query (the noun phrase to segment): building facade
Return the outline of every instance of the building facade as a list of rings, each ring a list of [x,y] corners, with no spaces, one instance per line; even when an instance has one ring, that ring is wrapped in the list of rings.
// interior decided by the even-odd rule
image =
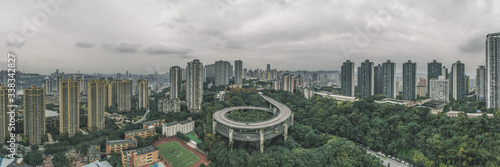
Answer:
[[[227,85],[229,84],[231,72],[232,70],[230,62],[220,60],[215,62],[215,76],[216,74],[215,81],[215,86]]]
[[[59,103],[60,107],[59,108],[59,129],[61,133],[67,133],[71,136],[75,134],[79,129],[79,107],[80,109],[79,102],[79,82],[75,81],[70,78],[65,79],[67,80],[59,82]]]
[[[39,145],[43,144],[43,139],[42,139],[45,134],[46,130],[45,109],[45,89],[39,88],[35,85],[33,85],[29,88],[24,89],[23,102],[25,111],[24,112],[24,123],[23,121],[25,135],[28,135],[29,137],[30,144],[35,145]]]
[[[236,60],[235,63],[235,67],[234,72],[235,70],[234,77],[235,75],[234,80],[235,83],[233,84],[239,84],[237,85],[242,84],[243,72],[243,64],[241,60]]]
[[[486,81],[487,87],[486,99],[487,103],[487,108],[500,107],[500,76],[500,61],[500,33],[491,33],[486,36],[486,55],[487,83]]]
[[[150,136],[154,136],[155,135],[154,130],[155,129],[136,129],[138,130],[133,130],[124,132],[125,136],[125,139],[132,139],[136,137],[134,136],[138,136],[142,138],[143,139],[144,139]]]
[[[181,90],[181,82],[182,78],[181,73],[181,68],[178,66],[174,66],[170,68],[170,74],[169,72],[170,78],[170,99],[180,98]]]
[[[133,139],[115,140],[111,140],[106,142],[106,155],[108,155],[112,152],[118,152],[118,153],[125,149],[137,147],[137,141],[134,137]]]
[[[477,68],[476,83],[476,96],[478,101],[486,101],[487,83],[486,85],[487,79],[487,71],[485,66],[479,66],[478,70]]]
[[[138,88],[138,92],[139,104],[138,108],[144,108],[144,109],[148,108],[149,100],[148,82],[148,80],[144,79],[138,79],[137,82]]]
[[[409,59],[408,62],[404,63],[403,66],[403,99],[406,100],[415,100],[416,98],[416,82],[417,84],[416,78],[417,80],[416,73],[416,67],[417,69],[416,63],[412,62]]]
[[[125,150],[121,151],[122,159],[122,165],[125,167],[142,167],[147,165],[151,165],[159,160],[159,152],[155,147],[151,146],[147,146],[145,147],[130,149]]]
[[[355,66],[353,61],[352,63],[350,60],[346,60],[348,61],[344,62],[341,68],[341,85],[342,95],[345,96],[352,96],[356,95],[354,93],[354,70]]]
[[[203,93],[203,75],[202,77],[203,69],[203,64],[197,59],[196,59],[191,62],[188,63],[187,68],[187,83],[186,87],[187,91],[186,98],[188,109],[192,112],[198,112],[202,109]]]
[[[46,78],[45,88],[46,94],[52,94],[53,92],[53,80],[49,78],[47,80]]]
[[[105,109],[105,102],[107,99],[105,96],[106,86],[107,88],[106,82],[105,80],[93,79],[91,81],[86,84],[88,84],[87,89],[87,96],[88,114],[87,125],[89,130],[101,130],[105,128],[105,115],[104,117]]]
[[[108,86],[108,105],[109,107],[113,106],[117,108],[118,111],[123,112],[130,111],[131,109],[132,84],[132,80],[111,80]]]
[[[293,93],[294,91],[295,86],[294,85],[294,75],[290,73],[285,73],[287,74],[284,74],[282,78],[283,78],[283,82],[282,80],[283,86],[283,90],[286,91]]]
[[[177,132],[182,132],[180,133],[186,134],[194,130],[194,121],[190,120],[183,120],[185,121],[177,122],[177,121],[166,123],[168,124],[163,125],[162,129],[163,131],[163,135],[167,136],[168,137],[176,135]]]
[[[445,75],[441,75],[443,76],[438,76],[438,78],[436,79],[432,79],[431,78],[429,88],[430,86],[430,97],[432,97],[432,100],[437,101],[445,102],[448,103],[449,101],[449,79],[446,79]]]
[[[382,94],[386,95],[386,97],[391,98],[396,98],[396,79],[395,81],[396,75],[396,67],[395,63],[390,61],[391,60],[387,60],[387,62],[384,62],[381,67],[381,86]]]
[[[437,79],[439,78],[437,77],[442,75],[442,63],[436,61],[436,60],[432,60],[434,61],[432,62],[427,63],[427,85],[430,85],[430,80],[433,79]],[[427,94],[430,98],[429,92],[430,94],[430,86],[429,86],[427,92],[429,93]],[[446,75],[445,78],[447,78]]]
[[[358,67],[358,90],[361,96],[362,97],[366,97],[374,95],[374,67],[373,62],[368,61],[370,60],[364,60],[366,61],[362,62],[360,67]]]
[[[458,61],[452,65],[452,68],[450,78],[451,82],[450,83],[451,87],[450,89],[451,93],[451,97],[452,97],[457,100],[460,101],[465,99],[466,89],[466,88],[465,65],[460,61]]]
[[[8,129],[10,120],[10,114],[7,113],[11,111],[10,110],[8,107],[9,103],[9,99],[8,94],[9,94],[8,90],[9,88],[2,85],[0,85],[0,143],[5,143],[6,141],[4,140],[8,137],[6,136],[10,136]]]

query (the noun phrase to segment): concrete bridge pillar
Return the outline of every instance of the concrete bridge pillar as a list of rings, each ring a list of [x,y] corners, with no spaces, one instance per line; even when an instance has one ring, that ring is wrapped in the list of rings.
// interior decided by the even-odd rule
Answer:
[[[216,126],[217,122],[215,121],[213,121],[213,133],[215,136],[216,132]]]
[[[264,150],[264,134],[262,128],[260,131],[260,151],[263,152]]]
[[[229,130],[229,142],[230,148],[232,151],[233,145],[233,136],[234,130],[235,129],[231,128]]]
[[[291,124],[293,127],[294,119],[294,114],[292,112],[291,119]]]
[[[288,124],[286,121],[284,124],[284,141],[286,141],[288,134]]]
[[[276,108],[273,108],[273,113],[275,117],[276,115]]]

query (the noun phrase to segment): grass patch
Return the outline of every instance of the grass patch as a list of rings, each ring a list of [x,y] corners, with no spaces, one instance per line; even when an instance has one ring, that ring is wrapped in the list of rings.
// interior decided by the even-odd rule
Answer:
[[[162,156],[174,167],[189,167],[200,159],[200,158],[191,152],[175,141],[170,141],[170,142],[160,145],[156,147],[159,151]]]
[[[184,136],[186,136],[191,140],[192,140],[198,144],[202,143],[202,141],[200,139],[196,138],[195,133],[196,132],[192,131],[188,133]]]

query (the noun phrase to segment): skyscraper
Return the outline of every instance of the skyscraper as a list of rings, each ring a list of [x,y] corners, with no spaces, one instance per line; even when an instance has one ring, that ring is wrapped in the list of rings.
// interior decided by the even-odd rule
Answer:
[[[381,84],[382,94],[386,95],[389,98],[395,98],[396,96],[396,88],[395,90],[396,85],[395,80],[396,70],[395,63],[394,63],[389,60],[388,59],[386,63],[385,61],[382,65],[381,74],[382,79],[381,80]]]
[[[403,99],[406,100],[415,100],[416,98],[416,63],[412,63],[411,60],[407,60],[409,61],[403,64]]]
[[[106,86],[106,80],[101,79],[101,80],[96,79],[92,79],[91,81],[86,84],[88,84],[87,89],[88,112],[88,114],[87,125],[89,130],[100,130],[104,129],[105,125],[105,118],[104,114],[105,110],[105,103],[107,100],[105,96],[107,84]]]
[[[374,66],[374,94],[383,94],[382,88],[382,84],[383,72],[382,67],[379,63],[377,66]]]
[[[294,91],[294,78],[293,74],[289,73],[287,73],[283,75],[283,90],[286,91],[293,93]]]
[[[70,78],[65,79],[67,80],[59,82],[59,106],[60,104],[59,111],[59,120],[60,124],[59,125],[59,129],[61,133],[67,133],[71,136],[77,132],[79,128],[79,107],[80,109],[79,102],[79,82],[75,81]]]
[[[138,92],[139,104],[138,108],[148,108],[149,100],[148,84],[148,80],[144,79],[139,79],[137,80],[138,88]]]
[[[500,62],[500,33],[491,33],[486,36],[486,63],[487,75],[486,79],[487,79],[486,85],[487,89],[486,98],[487,104],[487,108],[500,107],[500,76]]]
[[[41,88],[37,88],[35,84],[30,87],[23,90],[24,91],[23,100],[25,109],[24,116],[24,123],[23,121],[24,129],[24,133],[29,136],[30,145],[31,144],[41,145],[43,142],[42,138],[46,131],[45,108],[45,89]]]
[[[432,61],[434,62],[430,62],[426,65],[428,65],[427,72],[427,85],[430,85],[430,80],[433,79],[438,79],[438,76],[442,75],[442,63],[438,62],[435,60]],[[428,86],[428,88],[427,93],[430,98],[429,92],[430,94],[430,86]],[[445,76],[443,77],[447,78],[449,77]]]
[[[272,65],[268,64],[267,65],[266,71],[270,71],[271,70],[271,66]]]
[[[58,74],[56,77],[56,80],[57,84],[56,82],[57,86],[56,87],[57,91],[59,91],[59,84],[63,81],[64,81],[63,75],[62,74]]]
[[[186,69],[187,77],[187,83],[186,87],[187,91],[186,98],[188,109],[192,112],[198,112],[201,110],[203,98],[203,79],[202,75],[203,69],[203,65],[198,59],[194,59],[192,62],[188,62]]]
[[[230,72],[232,68],[231,69],[230,64],[228,61],[224,61],[220,60],[215,62],[215,86],[228,85],[229,83],[231,72]]]
[[[111,106],[116,107],[117,111],[123,112],[130,111],[131,109],[131,104],[132,84],[132,80],[111,80],[108,86],[108,106],[111,107]]]
[[[9,136],[8,125],[10,121],[10,117],[7,113],[10,111],[7,105],[9,105],[9,100],[8,96],[9,92],[8,93],[8,88],[1,85],[0,86],[0,143],[5,143],[5,140],[7,136]]]
[[[170,68],[170,99],[180,98],[181,88],[181,79],[182,81],[181,72],[181,68],[178,66],[174,66]],[[206,73],[208,76],[208,72]],[[206,69],[208,70],[208,68]]]
[[[358,91],[360,92],[361,96],[362,97],[366,97],[374,95],[374,67],[373,62],[368,61],[370,60],[365,60],[365,62],[362,62],[360,67],[358,67]]]
[[[342,95],[347,96],[354,96],[354,62],[351,62],[350,60],[346,60],[348,61],[344,62],[341,68],[341,83]]]
[[[46,78],[45,88],[46,94],[52,94],[53,90],[53,80],[49,78],[47,80]]]
[[[452,73],[450,77],[451,81],[450,83],[451,87],[450,92],[451,90],[451,96],[455,99],[459,101],[463,100],[465,99],[466,87],[465,69],[465,65],[459,61],[458,61],[452,65]]]
[[[446,75],[440,75],[442,76],[438,76],[438,78],[431,79],[429,87],[430,87],[430,95],[434,101],[439,101],[448,103],[449,101],[449,79],[446,79]]]
[[[485,66],[479,66],[478,70],[477,68],[476,83],[476,96],[478,101],[486,101],[486,95],[487,91],[486,82],[487,82],[486,75],[487,71]]]
[[[215,64],[209,64],[211,65],[206,65],[205,68],[205,78],[208,80],[214,80],[216,76],[215,73]],[[175,67],[177,67],[176,65]]]
[[[243,65],[241,60],[236,60],[235,63],[235,84],[242,84],[243,69],[242,66]]]

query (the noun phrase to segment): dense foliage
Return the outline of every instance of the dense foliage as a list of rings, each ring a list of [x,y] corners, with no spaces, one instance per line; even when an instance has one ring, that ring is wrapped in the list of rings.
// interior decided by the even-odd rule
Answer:
[[[325,133],[306,125],[295,123],[289,131],[289,135],[287,140],[283,142],[283,137],[277,137],[271,140],[265,141],[265,151],[260,153],[257,142],[240,142],[236,141],[233,145],[233,150],[229,149],[228,139],[219,135],[216,136],[212,134],[211,126],[204,126],[202,138],[204,143],[198,146],[209,152],[210,166],[381,166],[377,158],[366,154],[366,150],[355,144],[354,142]],[[222,102],[220,101],[207,102],[203,104],[204,110],[199,113],[204,125],[212,125],[212,114],[216,111],[223,108],[234,106],[248,105],[255,106],[268,106],[267,102],[254,91],[242,91],[231,92],[229,101]]]
[[[247,111],[232,111],[226,114],[226,116],[230,119],[241,122],[261,122],[270,119],[274,117],[272,113],[269,113],[265,111],[253,110],[249,110]],[[238,98],[240,97],[236,97],[234,98]]]
[[[401,105],[375,103],[371,100],[362,99],[356,102],[341,103],[331,99],[315,96],[310,100],[303,99],[299,94],[292,95],[285,92],[274,92],[269,95],[287,105],[295,112],[296,122],[306,125],[310,125],[313,129],[317,129],[321,132],[347,138],[352,141],[367,145],[373,149],[381,151],[421,166],[500,166],[500,158],[500,135],[500,113],[496,112],[493,118],[489,118],[485,115],[477,118],[469,118],[461,113],[458,118],[450,118],[446,114],[432,115],[429,108],[408,107]]]

